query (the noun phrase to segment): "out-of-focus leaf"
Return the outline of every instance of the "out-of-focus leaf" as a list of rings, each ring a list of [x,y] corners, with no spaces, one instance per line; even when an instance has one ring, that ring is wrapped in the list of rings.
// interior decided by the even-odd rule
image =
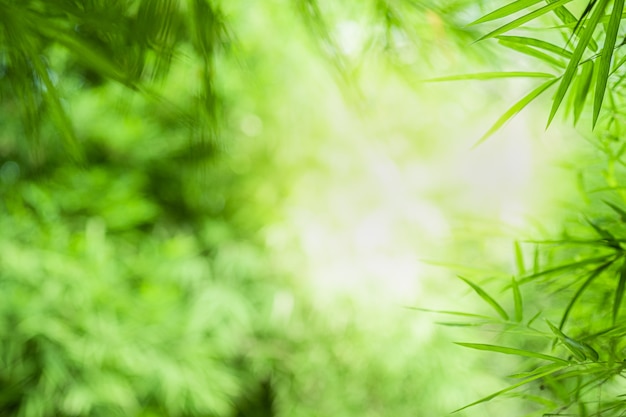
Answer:
[[[613,325],[617,324],[616,323],[619,312],[622,303],[625,287],[626,289],[626,262],[625,260],[622,266],[619,271],[619,277],[617,285],[615,292],[613,305],[612,318]]]
[[[489,351],[520,356],[534,358],[564,364],[568,364],[569,362],[563,359],[554,356],[546,355],[541,353],[514,348],[509,347],[484,344],[469,343],[455,342],[455,344],[466,347],[478,350]]]
[[[549,375],[553,374],[566,367],[570,364],[564,365],[555,364],[554,366],[543,372],[534,375],[510,386],[502,390],[501,390],[482,398],[479,400],[465,406],[453,411],[455,413],[471,407],[488,401],[510,391],[534,381]]]
[[[515,278],[512,276],[512,289],[514,302],[515,314],[515,320],[520,323],[523,319],[523,302],[521,292],[518,284]]]
[[[553,74],[542,72],[525,72],[519,71],[517,72],[489,72],[469,74],[454,75],[427,79],[425,82],[441,82],[454,81],[477,80],[490,80],[502,78],[554,78]]]

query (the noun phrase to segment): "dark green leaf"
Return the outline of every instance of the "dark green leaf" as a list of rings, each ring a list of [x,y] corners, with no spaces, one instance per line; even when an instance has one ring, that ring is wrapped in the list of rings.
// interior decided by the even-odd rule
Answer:
[[[609,201],[603,200],[605,204],[606,204],[618,214],[621,222],[626,222],[626,210],[625,210]]]
[[[626,259],[619,271],[619,278],[617,286],[615,292],[615,296],[613,306],[613,310],[612,317],[613,325],[615,325],[619,312],[623,298],[625,287],[626,289]]]
[[[568,316],[577,300],[591,283],[604,271],[614,263],[614,259],[611,260],[598,267],[594,270],[591,273],[588,277],[579,288],[573,296],[568,304],[565,309],[560,323],[558,328],[562,329],[564,326]]]

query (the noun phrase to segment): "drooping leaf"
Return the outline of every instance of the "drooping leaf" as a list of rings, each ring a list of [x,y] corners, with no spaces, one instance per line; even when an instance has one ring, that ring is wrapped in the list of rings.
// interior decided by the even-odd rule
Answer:
[[[604,97],[605,91],[607,85],[611,62],[624,7],[624,0],[614,0],[613,8],[606,32],[604,43],[601,53],[599,65],[596,80],[592,125],[594,126],[597,122]]]
[[[614,303],[613,301],[612,322],[615,326],[623,298],[625,287],[626,289],[626,262],[625,260],[619,272],[619,278],[615,292]]]
[[[566,364],[570,363],[566,360],[553,356],[531,351],[509,347],[484,344],[469,343],[455,342],[455,344],[466,347],[479,350],[496,352],[501,353],[546,360],[557,363]]]
[[[489,305],[505,320],[507,320],[510,318],[506,312],[498,302],[479,286],[468,279],[458,275],[458,278],[465,282],[468,285]]]
[[[626,210],[625,210],[613,203],[609,201],[605,200],[603,200],[606,205],[607,205],[616,212],[619,216],[621,222],[625,222],[626,224]]]
[[[522,322],[523,318],[523,302],[521,292],[518,284],[514,277],[512,277],[512,289],[514,302],[515,314],[515,320],[518,322]]]
[[[559,327],[561,329],[563,328],[568,317],[574,305],[578,299],[590,284],[604,271],[613,264],[615,258],[613,258],[605,263],[599,266],[589,274],[588,278],[587,278],[572,297],[570,301],[564,310],[562,318],[560,322]]]
[[[494,124],[477,142],[474,146],[476,146],[483,142],[497,131],[508,121],[526,107],[531,102],[539,96],[555,83],[559,78],[553,78],[540,85],[525,96],[508,109]]]
[[[582,32],[572,56],[564,73],[554,98],[547,124],[549,126],[561,104],[566,93],[570,86],[572,80],[576,73],[583,54],[592,37],[608,3],[608,0],[599,0],[597,5]]]

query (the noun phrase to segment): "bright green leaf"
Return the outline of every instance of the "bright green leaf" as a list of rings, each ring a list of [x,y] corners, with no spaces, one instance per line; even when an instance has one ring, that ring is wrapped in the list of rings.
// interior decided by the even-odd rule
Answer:
[[[459,275],[458,278],[465,282],[468,285],[488,304],[505,320],[509,319],[508,315],[501,305],[479,286],[467,279]]]

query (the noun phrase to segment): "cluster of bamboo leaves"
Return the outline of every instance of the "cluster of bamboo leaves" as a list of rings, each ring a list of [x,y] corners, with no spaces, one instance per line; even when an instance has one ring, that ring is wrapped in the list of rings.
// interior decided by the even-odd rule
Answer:
[[[538,85],[510,107],[478,141],[483,142],[534,100],[551,92],[551,106],[547,121],[549,127],[558,111],[564,107],[566,112],[572,116],[574,123],[579,121],[587,103],[591,105],[591,124],[594,128],[603,118],[610,119],[618,111],[619,101],[617,97],[625,73],[624,32],[621,28],[621,22],[624,17],[624,1],[592,0],[588,1],[564,0],[517,0],[500,7],[471,22],[470,26],[478,25],[489,28],[477,41],[495,39],[502,46],[524,55],[535,62],[531,66],[539,71],[528,71],[492,72],[440,78],[436,80],[477,79],[483,80],[506,77],[519,77],[543,80]]]
[[[626,280],[626,204],[622,183],[625,173],[623,135],[624,131],[623,80],[626,60],[621,22],[624,17],[624,1],[592,0],[581,2],[570,0],[518,0],[509,2],[471,23],[491,28],[479,40],[496,39],[500,45],[526,55],[538,71],[492,72],[441,78],[437,80],[490,79],[505,77],[522,77],[542,79],[541,83],[506,111],[478,142],[485,140],[525,107],[540,96],[552,91],[548,122],[549,126],[560,108],[565,108],[577,123],[587,113],[596,129],[595,145],[602,169],[589,175],[581,167],[581,183],[585,201],[580,204],[583,213],[581,221],[564,229],[562,239],[521,243],[515,245],[517,272],[496,294],[474,280],[459,276],[490,308],[494,315],[479,315],[455,311],[439,312],[465,318],[463,322],[444,322],[449,325],[496,326],[496,343],[458,343],[462,346],[492,353],[517,356],[520,370],[509,376],[510,385],[456,411],[502,397],[523,397],[529,404],[530,415],[602,415],[621,416],[626,414],[626,402],[623,398],[624,372],[626,365],[626,332],[623,303]],[[524,257],[530,253],[532,262]]]

